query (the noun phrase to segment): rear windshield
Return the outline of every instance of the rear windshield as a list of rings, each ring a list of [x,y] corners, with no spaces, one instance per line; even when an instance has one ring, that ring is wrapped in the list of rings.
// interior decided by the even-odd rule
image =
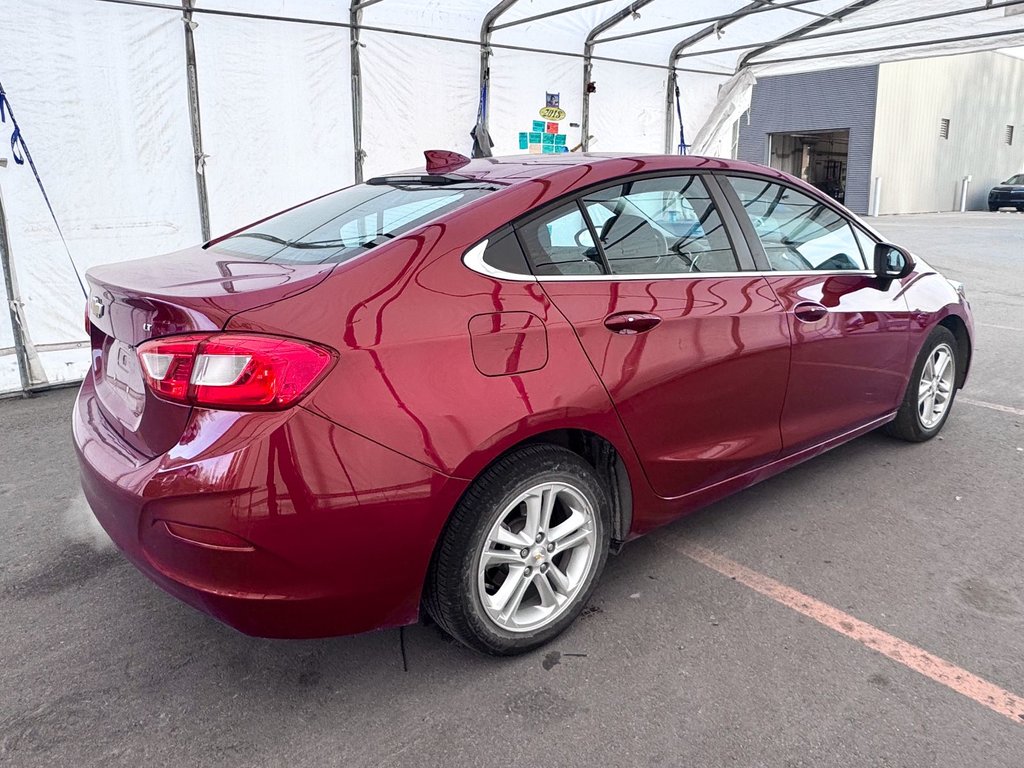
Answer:
[[[209,247],[214,251],[226,251],[255,260],[278,263],[340,263],[355,257],[380,244],[485,195],[496,187],[473,181],[447,181],[440,178],[427,181],[377,181],[349,187],[299,206],[239,232]]]
[[[1010,177],[1004,184],[1013,185],[1024,185],[1024,174],[1021,174]]]

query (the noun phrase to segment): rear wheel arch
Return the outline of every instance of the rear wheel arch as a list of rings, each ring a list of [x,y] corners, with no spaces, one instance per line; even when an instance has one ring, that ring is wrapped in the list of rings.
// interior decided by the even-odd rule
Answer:
[[[579,428],[557,428],[536,433],[504,447],[482,465],[465,475],[458,471],[454,474],[464,477],[471,477],[474,481],[502,458],[526,445],[539,444],[552,444],[568,449],[582,458],[595,470],[608,496],[612,512],[611,539],[621,542],[628,538],[632,526],[634,506],[633,481],[620,451],[611,440],[593,431]]]

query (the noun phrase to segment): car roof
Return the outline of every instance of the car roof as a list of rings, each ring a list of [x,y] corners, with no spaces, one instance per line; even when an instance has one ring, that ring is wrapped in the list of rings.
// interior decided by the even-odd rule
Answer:
[[[481,181],[497,182],[508,185],[576,172],[585,165],[599,176],[613,176],[651,171],[708,169],[754,172],[774,176],[783,175],[779,171],[744,161],[694,155],[651,155],[631,153],[591,153],[568,152],[553,154],[528,154],[472,159],[469,163],[451,171],[452,175],[467,177]],[[424,168],[410,169],[414,173],[425,173]]]

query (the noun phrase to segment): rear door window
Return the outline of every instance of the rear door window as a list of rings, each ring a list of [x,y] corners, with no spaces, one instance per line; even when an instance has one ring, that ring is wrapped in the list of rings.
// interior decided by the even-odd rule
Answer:
[[[707,272],[732,272],[740,269],[727,233],[705,185],[698,175],[679,175],[630,181],[583,196],[582,202],[595,228],[612,274],[685,274]]]

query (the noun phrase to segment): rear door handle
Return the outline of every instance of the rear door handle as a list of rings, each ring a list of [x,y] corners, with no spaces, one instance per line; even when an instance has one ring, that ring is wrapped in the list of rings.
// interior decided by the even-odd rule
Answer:
[[[826,317],[828,311],[826,307],[816,302],[801,302],[794,307],[794,315],[800,320],[806,322],[816,322]]]
[[[604,322],[606,328],[615,333],[622,335],[634,335],[646,332],[660,324],[661,318],[657,315],[649,313],[629,312],[623,312],[608,316]]]

